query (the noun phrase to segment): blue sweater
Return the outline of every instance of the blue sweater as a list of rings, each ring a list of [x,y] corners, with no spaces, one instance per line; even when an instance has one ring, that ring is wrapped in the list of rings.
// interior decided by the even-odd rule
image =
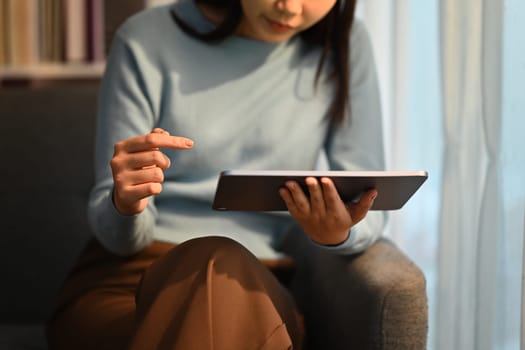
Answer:
[[[328,168],[336,170],[381,170],[384,166],[380,106],[376,76],[369,38],[362,24],[355,22],[351,37],[351,79],[350,106],[347,118],[341,126],[331,129],[325,115],[332,100],[333,86],[324,75],[315,89],[314,80],[320,54],[318,49],[306,51],[301,39],[297,37],[286,43],[274,44],[233,36],[218,44],[203,43],[185,34],[170,17],[170,9],[174,8],[180,16],[199,30],[208,30],[214,27],[198,10],[192,0],[179,0],[174,4],[148,9],[128,19],[116,34],[110,52],[99,96],[96,143],[96,183],[91,193],[88,210],[91,225],[96,236],[107,248],[117,254],[128,255],[140,250],[154,240],[177,242],[204,235],[219,235],[234,238],[262,259],[278,257],[279,243],[295,222],[288,213],[222,212],[212,210],[211,206],[219,173],[226,169],[254,169],[304,170],[316,168],[321,153],[326,154]],[[109,162],[113,154],[113,145],[118,141],[150,132],[155,127],[160,127],[175,135],[191,138],[196,143],[190,151],[165,150],[173,165],[166,171],[162,193],[151,199],[145,212],[132,216],[123,216],[115,210],[111,197],[113,183]],[[352,229],[349,239],[339,246],[325,248],[341,254],[350,254],[363,250],[380,236],[384,223],[384,213],[370,211],[366,218]]]

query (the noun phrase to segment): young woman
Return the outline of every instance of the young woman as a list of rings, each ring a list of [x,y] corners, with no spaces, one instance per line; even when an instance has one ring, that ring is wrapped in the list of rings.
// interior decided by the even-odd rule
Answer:
[[[210,209],[219,172],[225,169],[314,169],[323,153],[331,170],[378,170],[384,168],[380,107],[372,54],[366,31],[354,18],[355,0],[178,0],[170,5],[149,9],[127,20],[114,37],[100,93],[96,145],[96,181],[88,207],[95,238],[86,248],[61,291],[53,319],[49,323],[48,336],[51,349],[276,349],[301,348],[304,340],[316,335],[310,321],[317,316],[304,297],[306,290],[315,291],[315,286],[297,277],[302,267],[318,265],[313,251],[347,256],[364,250],[380,236],[384,219],[380,212],[367,212],[377,194],[374,189],[364,194],[358,203],[343,203],[330,179],[306,179],[307,193],[296,182],[288,182],[280,191],[289,213],[217,212]],[[337,267],[323,267],[326,280],[338,276]],[[308,240],[307,245],[298,244],[297,233]]]

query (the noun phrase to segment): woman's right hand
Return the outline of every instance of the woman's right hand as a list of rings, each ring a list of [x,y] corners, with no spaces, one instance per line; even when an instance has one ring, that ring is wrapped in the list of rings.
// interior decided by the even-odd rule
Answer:
[[[151,133],[131,138],[116,143],[114,147],[114,155],[110,162],[114,182],[113,201],[116,208],[122,215],[132,215],[140,213],[146,208],[148,199],[150,196],[159,194],[162,190],[162,184],[164,180],[164,172],[170,165],[170,159],[159,149],[166,148],[185,150],[193,147],[193,140],[184,137],[172,136],[166,131],[156,127]]]

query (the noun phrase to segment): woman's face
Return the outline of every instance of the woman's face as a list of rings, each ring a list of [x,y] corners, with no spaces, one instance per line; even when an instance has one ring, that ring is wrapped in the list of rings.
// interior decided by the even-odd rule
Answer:
[[[243,11],[243,16],[237,31],[237,34],[258,40],[277,43],[285,41],[302,31],[312,26],[322,19],[331,10],[335,4],[337,0],[240,0]]]

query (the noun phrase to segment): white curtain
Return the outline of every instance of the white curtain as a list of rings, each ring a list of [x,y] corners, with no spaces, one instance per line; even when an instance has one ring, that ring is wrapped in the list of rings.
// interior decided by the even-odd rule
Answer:
[[[464,0],[442,0],[441,5],[441,44],[444,120],[446,139],[445,157],[443,173],[443,190],[439,253],[439,271],[437,305],[437,349],[518,349],[520,322],[520,280],[522,268],[522,223],[524,219],[525,193],[525,144],[523,136],[525,129],[524,113],[525,44],[523,40],[525,7],[522,1]]]
[[[498,232],[502,232],[502,189],[500,177],[501,97],[501,33],[501,2],[490,0],[441,0],[441,44],[444,120],[446,143],[443,174],[443,191],[439,255],[438,332],[438,349],[492,349],[495,332],[497,305],[496,293],[498,286],[497,267],[500,256]]]
[[[425,169],[431,175],[422,189],[401,211],[392,213],[388,233],[423,270],[427,278],[430,307],[430,330],[428,348],[433,349],[518,349],[520,340],[520,311],[525,201],[525,83],[525,2],[521,0],[404,0],[392,1],[369,0],[360,2],[359,14],[368,26],[375,50],[382,92],[388,167],[392,169]]]

